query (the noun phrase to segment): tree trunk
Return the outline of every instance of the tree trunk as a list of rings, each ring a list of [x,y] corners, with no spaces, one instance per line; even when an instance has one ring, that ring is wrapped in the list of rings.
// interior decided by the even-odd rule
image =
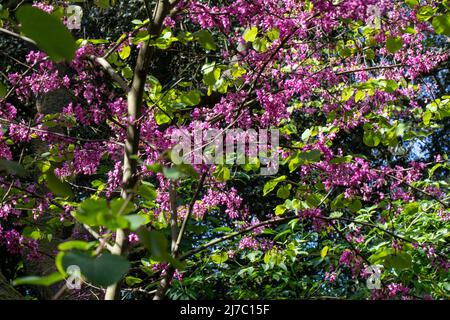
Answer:
[[[122,188],[122,197],[127,201],[132,201],[138,181],[136,173],[137,165],[137,157],[140,135],[140,125],[134,121],[141,117],[143,100],[144,89],[148,73],[151,60],[155,51],[155,47],[151,47],[147,41],[140,49],[134,71],[132,83],[129,91],[127,97],[129,123],[127,129],[127,137],[125,141]],[[148,29],[150,35],[159,36],[162,30],[163,21],[178,2],[178,0],[159,0],[155,5],[153,17],[150,17],[150,23]],[[127,256],[128,236],[126,231],[122,229],[117,229],[116,234],[115,243],[111,253],[117,255]],[[121,281],[109,286],[105,293],[105,300],[110,300],[119,299],[121,282]],[[144,0],[145,4],[148,10],[148,3]]]

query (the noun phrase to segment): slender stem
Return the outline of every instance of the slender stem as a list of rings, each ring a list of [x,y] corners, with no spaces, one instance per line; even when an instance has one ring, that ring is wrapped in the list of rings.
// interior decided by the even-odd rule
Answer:
[[[172,255],[176,256],[177,246],[177,241],[179,233],[178,228],[178,217],[176,201],[176,200],[177,195],[173,180],[170,184],[169,188],[169,192],[171,211],[171,219],[170,223],[171,229],[171,236],[172,240],[171,245],[171,249]]]
[[[421,193],[435,200],[444,206],[444,208],[448,208],[448,204],[447,204],[438,198],[431,194],[426,191],[416,187],[407,182],[406,181],[389,174],[387,174],[388,177],[397,181],[415,190],[416,191]]]
[[[134,72],[133,79],[127,98],[129,123],[127,129],[127,136],[124,151],[123,180],[122,198],[133,200],[136,188],[138,184],[137,165],[137,157],[140,138],[140,127],[137,121],[141,116],[144,90],[149,67],[155,51],[155,47],[150,47],[148,41],[140,48]],[[153,13],[153,17],[149,24],[148,29],[150,36],[159,36],[162,30],[163,21],[178,1],[171,3],[167,0],[159,0],[156,4]],[[112,254],[123,255],[127,255],[128,237],[127,232],[122,229],[117,229],[115,243]],[[118,299],[120,295],[120,281],[108,287],[105,294],[105,300],[109,300]]]
[[[393,65],[381,66],[377,66],[365,68],[357,69],[353,70],[349,70],[338,72],[337,71],[336,75],[343,75],[351,73],[362,72],[378,70],[383,69],[388,69],[402,67],[405,65],[401,64],[395,64]]]
[[[37,43],[33,40],[25,36],[23,36],[12,31],[2,28],[0,28],[0,32],[4,33],[8,35],[16,38],[26,42],[34,47],[37,47]]]
[[[128,93],[129,89],[128,85],[124,79],[117,73],[114,70],[108,61],[102,57],[98,57],[90,54],[89,59],[94,62],[101,66],[108,74],[121,88],[125,93]]]
[[[187,226],[187,222],[192,213],[193,209],[193,207],[204,184],[207,174],[208,173],[204,172],[201,177],[194,194],[189,205],[188,213],[182,223],[179,234],[178,233],[178,238],[176,242],[176,249],[178,250]]]
[[[120,146],[124,146],[124,144],[120,142],[110,139],[87,139],[79,137],[75,137],[69,136],[59,133],[43,129],[32,127],[3,118],[0,118],[0,122],[8,124],[13,124],[20,127],[26,128],[30,131],[44,133],[54,137],[58,137],[62,139],[66,139],[72,141],[87,142],[91,143],[96,142],[107,142],[115,144]]]
[[[178,232],[175,221],[175,226],[172,226],[172,258],[177,259],[178,257],[179,249],[182,238],[186,230],[187,222],[193,210],[193,207],[202,188],[207,174],[207,172],[204,172],[201,177],[198,184],[195,192],[191,200],[187,214],[182,223],[180,231]],[[161,281],[159,285],[153,298],[155,300],[159,300],[163,299],[167,290],[172,279],[175,269],[170,263],[166,270],[166,274]],[[176,204],[172,204],[175,200],[175,196],[171,194],[174,192],[172,190],[170,194],[171,200],[171,205],[173,209]],[[172,220],[175,215],[176,218],[176,213],[172,213]]]

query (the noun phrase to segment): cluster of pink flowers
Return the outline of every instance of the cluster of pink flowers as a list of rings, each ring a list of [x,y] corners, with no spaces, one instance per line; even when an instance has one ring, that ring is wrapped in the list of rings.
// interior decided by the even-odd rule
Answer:
[[[240,211],[241,206],[242,202],[242,198],[237,194],[237,189],[231,188],[226,191],[221,191],[217,190],[209,189],[202,199],[195,202],[193,211],[196,218],[200,219],[210,210],[218,206],[222,206],[226,207],[225,212],[231,219],[235,219],[241,216]]]
[[[16,216],[20,216],[20,211],[14,208],[14,206],[16,203],[15,199],[14,201],[13,199],[10,203],[6,203],[1,205],[0,210],[0,218],[4,220],[7,220],[10,215]]]
[[[38,258],[39,254],[38,253],[38,245],[37,241],[25,237],[20,234],[17,230],[13,229],[8,230],[4,230],[0,223],[0,245],[4,245],[8,251],[10,253],[14,255],[22,254],[26,255],[28,259],[32,260]]]
[[[121,185],[122,177],[122,163],[120,162],[116,162],[113,169],[107,173],[108,179],[107,181],[106,194],[107,197],[110,198],[113,192]]]
[[[400,283],[389,283],[386,288],[380,289],[372,290],[370,299],[375,300],[383,300],[392,299],[396,297],[400,297],[403,300],[411,300],[415,298],[410,295],[410,289],[402,284]],[[425,300],[432,299],[431,296],[425,296]]]
[[[152,265],[152,271],[156,273],[161,272],[161,276],[163,276],[164,277],[167,273],[167,269],[169,266],[167,263],[163,262],[159,263],[156,263]],[[182,280],[182,275],[178,269],[175,269],[174,273],[172,277],[174,279],[179,281],[180,283]]]
[[[312,225],[314,230],[318,232],[327,225],[326,221],[325,221],[319,217],[323,216],[321,214],[321,209],[317,208],[315,209],[307,209],[299,211],[299,217],[303,220],[305,220],[312,221]]]
[[[355,277],[362,272],[360,270],[364,270],[364,266],[362,257],[354,252],[347,249],[343,251],[340,257],[339,261],[339,265],[348,267],[351,271],[354,278]]]
[[[441,220],[441,221],[445,222],[450,221],[450,211],[442,210],[438,210],[437,215]]]
[[[17,72],[8,74],[9,81],[16,88],[15,92],[18,98],[24,101],[26,101],[40,94],[49,92],[63,87],[68,89],[69,85],[69,78],[64,76],[61,77],[59,72],[51,61],[47,57],[44,53],[37,51],[30,51],[26,57],[26,62],[37,70],[23,77]]]
[[[100,159],[102,155],[103,151],[99,144],[91,143],[86,143],[83,147],[75,150],[74,153],[74,160],[73,164],[76,173],[81,173],[86,175],[90,175],[95,174],[100,163]]]
[[[239,242],[239,249],[243,250],[244,249],[250,249],[255,250],[259,248],[259,242],[252,237],[250,236],[243,236]]]
[[[359,228],[351,232],[349,232],[346,236],[347,241],[352,242],[356,244],[360,244],[364,242],[365,237],[364,234],[361,234],[361,228]]]
[[[44,2],[33,2],[32,6],[40,9],[48,13],[52,13],[54,9],[55,8],[51,5]]]
[[[329,283],[333,283],[336,282],[337,278],[337,274],[334,272],[326,272],[325,275],[325,280],[331,282]]]
[[[387,286],[388,294],[391,297],[398,295],[396,294],[401,294],[402,296],[402,298],[407,298],[406,297],[410,290],[406,287],[404,285],[395,283],[392,283]]]
[[[139,242],[139,238],[137,234],[134,233],[130,233],[128,236],[128,240],[130,244],[134,244]]]

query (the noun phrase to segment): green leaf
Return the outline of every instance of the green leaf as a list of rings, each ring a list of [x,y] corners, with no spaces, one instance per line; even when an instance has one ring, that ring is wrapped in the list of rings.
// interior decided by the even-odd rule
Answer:
[[[6,86],[1,82],[0,83],[0,98],[4,98],[6,96],[7,92],[8,91]]]
[[[389,53],[394,53],[398,51],[402,48],[403,44],[403,42],[402,38],[398,36],[399,37],[389,37],[386,42],[386,47]]]
[[[374,147],[378,146],[381,141],[381,138],[379,133],[378,132],[374,132],[371,130],[365,130],[364,132],[363,141],[366,145],[370,147]]]
[[[58,18],[44,11],[29,5],[24,5],[19,8],[16,14],[16,16],[21,25],[21,31],[28,37],[35,41],[40,49],[46,52],[51,59],[57,62],[65,60],[70,62],[74,57],[77,46],[70,32]]]
[[[292,160],[290,161],[288,166],[290,171],[291,172],[295,171],[300,165],[308,164],[310,163],[314,163],[320,161],[321,155],[322,155],[320,151],[316,149],[312,149],[314,150],[310,150],[302,152],[298,152]]]
[[[94,4],[98,7],[102,9],[108,9],[110,6],[110,0],[94,0]]]
[[[330,160],[330,164],[335,164],[346,163],[350,163],[353,157],[351,155],[347,155],[347,156],[332,158],[334,159]]]
[[[305,160],[309,163],[319,162],[322,154],[320,151],[321,150],[313,149],[313,150],[309,150],[305,152],[300,153],[299,156],[301,158]]]
[[[381,82],[382,86],[385,90],[387,92],[391,93],[395,92],[398,88],[398,83],[396,81],[392,80],[388,79],[390,80],[382,80]]]
[[[278,183],[284,181],[287,177],[284,175],[277,178],[271,180],[265,183],[263,190],[263,194],[264,196],[271,192],[273,190],[274,190]]]
[[[156,199],[157,195],[157,193],[155,187],[150,183],[143,181],[142,182],[138,188],[138,194],[146,201],[152,201]]]
[[[59,272],[55,272],[51,274],[46,276],[41,277],[37,276],[30,276],[26,277],[18,278],[13,281],[13,285],[15,286],[22,285],[34,285],[45,286],[49,286],[60,281],[64,280],[64,276],[60,273]]]
[[[215,228],[210,231],[212,232],[230,232],[233,230],[229,227],[217,227],[219,228]]]
[[[405,252],[401,252],[403,253],[389,255],[384,259],[384,263],[383,264],[387,269],[392,268],[399,270],[407,269],[412,267],[412,259],[411,255]]]
[[[223,181],[224,182],[230,179],[231,175],[230,171],[226,166],[220,165],[219,165],[216,170],[215,169],[214,175],[219,181]]]
[[[344,47],[340,50],[339,50],[338,54],[343,58],[347,58],[347,57],[351,56],[352,52],[350,48],[346,47]]]
[[[163,167],[163,173],[165,177],[171,180],[176,180],[180,178],[186,177],[190,177],[196,179],[199,177],[197,172],[191,165],[187,164],[182,164],[178,165],[175,165],[171,167]]]
[[[417,5],[419,5],[419,0],[405,0],[405,2],[410,8],[414,8]]]
[[[111,230],[115,230],[118,228],[126,228],[130,224],[124,216],[125,215],[134,209],[134,205],[130,202],[126,205],[124,204],[125,200],[121,198],[112,199],[109,203],[105,199],[101,198],[97,199],[90,198],[83,201],[78,207],[74,215],[77,220],[90,226],[104,226]]]
[[[289,197],[292,186],[291,184],[287,184],[280,187],[277,192],[277,197],[284,199],[287,199]]]
[[[303,142],[307,142],[309,139],[312,133],[311,129],[306,129],[302,134],[301,138]]]
[[[155,173],[162,173],[163,169],[162,165],[158,163],[154,163],[152,164],[146,165],[147,169]]]
[[[217,49],[217,47],[211,34],[208,30],[203,29],[195,33],[194,35],[202,47],[207,50],[212,50],[212,51]]]
[[[0,19],[8,19],[9,17],[9,9],[5,8],[4,8],[2,4],[0,4]]]
[[[277,28],[273,28],[269,30],[266,34],[268,38],[272,41],[274,41],[278,39],[279,39],[280,33],[278,29]]]
[[[58,245],[58,250],[62,251],[66,251],[74,249],[85,251],[90,249],[93,245],[93,243],[91,243],[79,240],[72,240],[74,241],[69,241],[62,243]]]
[[[131,50],[130,46],[123,46],[120,52],[119,53],[119,57],[123,60],[124,60],[130,56]]]
[[[267,51],[268,42],[266,39],[262,38],[258,38],[253,41],[252,46],[255,50],[261,53]]]
[[[161,232],[157,231],[148,231],[144,228],[138,229],[138,235],[141,242],[150,252],[154,260],[163,261],[167,261],[169,255],[167,250],[168,244],[166,237]]]
[[[53,170],[50,170],[45,173],[45,178],[48,188],[56,195],[63,197],[73,197],[74,195],[70,186],[66,183],[62,181],[54,175]]]
[[[343,89],[341,96],[342,101],[346,102],[347,101],[351,98],[354,92],[354,89],[350,87],[345,87],[347,88]]]
[[[358,90],[355,95],[355,101],[356,103],[365,98],[365,92],[360,90]]]
[[[182,175],[182,174],[178,169],[178,168],[174,166],[175,167],[164,167],[163,169],[163,173],[165,177],[171,180],[175,180],[179,179]]]
[[[287,209],[285,205],[284,204],[282,205],[277,205],[275,208],[275,215],[282,215]]]
[[[334,210],[343,208],[344,202],[344,195],[345,194],[341,193],[332,201],[331,205],[331,209]]]
[[[370,262],[373,264],[377,264],[381,262],[390,254],[390,250],[380,250],[382,251],[378,251],[372,255],[368,258],[369,262]]]
[[[428,171],[429,177],[432,177],[435,171],[443,165],[439,163],[437,164],[436,164]]]
[[[362,207],[362,204],[360,200],[358,199],[356,199],[349,203],[348,207],[351,212],[354,213],[358,212]]]
[[[104,253],[100,256],[96,257],[91,256],[85,253],[75,252],[66,252],[62,258],[62,265],[65,271],[71,265],[79,266],[81,272],[87,279],[91,283],[99,286],[106,287],[119,281],[128,271],[130,267],[130,263],[123,257],[118,255],[112,255],[108,253]]]
[[[412,34],[416,34],[418,33],[414,28],[414,26],[409,26],[404,29],[406,30],[402,30],[402,33]]]
[[[211,255],[211,259],[214,263],[219,264],[221,264],[227,261],[228,260],[228,256],[227,252],[223,251],[225,252],[218,253]]]
[[[196,90],[192,90],[188,92],[183,94],[181,97],[181,101],[187,105],[188,106],[196,106],[200,103],[201,99],[200,91]]]
[[[0,173],[3,174],[8,174],[20,176],[25,176],[26,172],[23,166],[17,162],[11,161],[4,159],[0,159]]]
[[[420,208],[420,205],[416,202],[412,202],[407,204],[403,207],[402,213],[405,215],[413,215],[417,214]]]
[[[449,36],[450,34],[450,17],[449,13],[444,15],[440,15],[433,18],[432,24],[434,29],[437,34],[443,34]]]
[[[430,19],[435,13],[437,9],[438,8],[433,9],[432,7],[425,5],[427,6],[422,6],[418,11],[416,15],[417,19],[420,21],[426,21]]]
[[[224,94],[227,92],[229,82],[224,79],[225,78],[221,78],[217,81],[216,81],[212,88],[213,90],[218,92]]]
[[[322,259],[325,258],[325,257],[327,254],[329,250],[329,246],[326,246],[322,248],[320,255]]]
[[[126,66],[126,67],[122,69],[121,73],[123,77],[127,79],[131,79],[133,76],[133,70],[128,66]]]
[[[365,58],[368,60],[374,60],[375,58],[375,53],[373,49],[367,49],[365,52]]]
[[[128,286],[132,286],[136,284],[140,284],[143,280],[139,278],[131,276],[127,276],[125,279],[125,281]]]
[[[316,207],[320,204],[322,197],[320,194],[309,194],[306,198],[306,202],[309,207]]]
[[[243,35],[243,39],[247,42],[251,42],[255,41],[256,37],[258,33],[258,28],[254,26],[246,30]]]
[[[138,214],[135,214],[131,215],[126,215],[124,218],[128,221],[130,230],[134,231],[136,230],[143,225],[149,222],[147,218],[145,216]]]
[[[38,227],[34,227],[28,226],[23,229],[22,234],[23,236],[31,238],[35,240],[39,240],[43,238],[43,236],[39,228]]]
[[[163,124],[168,123],[172,120],[171,119],[166,113],[162,112],[158,109],[154,114],[155,120],[158,125],[162,125]]]
[[[333,212],[328,216],[331,218],[339,218],[344,215],[343,214],[343,213],[339,211],[335,211]]]
[[[219,80],[221,72],[221,69],[219,68],[214,68],[216,67],[212,68],[210,72],[205,73],[203,77],[203,81],[206,85],[210,86],[214,86],[217,81]]]
[[[427,127],[430,123],[430,121],[432,117],[432,112],[430,110],[426,110],[423,114],[422,118],[423,120],[423,122]]]

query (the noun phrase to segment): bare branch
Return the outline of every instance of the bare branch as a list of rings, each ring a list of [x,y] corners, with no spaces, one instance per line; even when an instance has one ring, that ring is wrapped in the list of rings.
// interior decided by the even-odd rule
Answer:
[[[115,82],[117,82],[124,92],[127,93],[129,92],[129,88],[128,85],[124,79],[118,74],[117,74],[107,60],[102,57],[98,57],[90,54],[89,59],[92,61],[100,65],[108,74]]]

